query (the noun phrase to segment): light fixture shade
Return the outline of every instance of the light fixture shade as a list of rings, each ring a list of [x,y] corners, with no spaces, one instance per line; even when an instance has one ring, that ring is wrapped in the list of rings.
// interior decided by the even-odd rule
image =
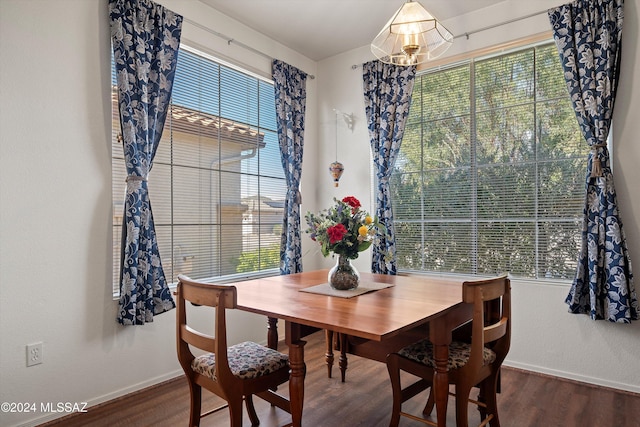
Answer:
[[[399,65],[410,65],[419,64],[438,57],[444,53],[453,43],[453,35],[434,17],[416,1],[407,0],[374,39],[371,45],[371,50],[375,56],[384,62]]]

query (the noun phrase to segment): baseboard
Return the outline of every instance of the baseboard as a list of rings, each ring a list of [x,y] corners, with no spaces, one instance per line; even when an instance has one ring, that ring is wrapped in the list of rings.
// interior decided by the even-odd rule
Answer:
[[[180,369],[124,388],[123,388],[87,401],[87,409],[121,398],[131,393],[134,393],[143,389],[154,386],[177,377],[184,375],[183,371]],[[35,427],[59,419],[69,414],[53,413],[38,417],[23,423],[15,424],[10,427]]]
[[[577,375],[572,373],[521,363],[509,361],[504,361],[502,366],[510,367],[523,370],[528,372],[537,373],[561,379],[565,379],[582,383],[590,384],[596,386],[610,388],[619,391],[625,391],[636,394],[640,394],[640,386],[611,381],[599,378]]]
[[[502,363],[506,367],[522,370],[531,373],[543,375],[565,380],[578,382],[599,387],[606,387],[620,391],[624,391],[636,394],[640,394],[640,386],[604,380],[599,378],[589,377],[570,373],[517,362],[506,361]],[[177,370],[148,380],[101,396],[90,400],[87,406],[89,408],[121,398],[127,395],[162,383],[183,375],[183,370]],[[65,414],[48,414],[23,423],[13,425],[7,427],[36,427],[63,417]]]

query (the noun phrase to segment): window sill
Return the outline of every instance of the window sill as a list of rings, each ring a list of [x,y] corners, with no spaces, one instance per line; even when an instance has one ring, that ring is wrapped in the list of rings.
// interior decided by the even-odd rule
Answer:
[[[222,284],[238,282],[253,279],[276,276],[280,274],[279,269],[275,268],[276,269],[263,270],[258,272],[248,273],[240,273],[222,276],[200,279],[196,280],[207,283],[213,283]],[[169,283],[169,290],[174,291],[177,286],[177,282]],[[113,300],[119,300],[120,296],[119,294],[113,294]]]
[[[570,287],[572,283],[572,280],[564,279],[548,279],[544,278],[538,279],[515,277],[508,275],[512,283],[516,283],[520,285],[534,285],[538,286],[542,285],[549,286],[553,286]],[[491,277],[491,275],[453,274],[437,273],[418,271],[401,271],[397,274],[408,276],[408,275],[417,276],[449,278],[464,280],[477,280],[482,278]]]

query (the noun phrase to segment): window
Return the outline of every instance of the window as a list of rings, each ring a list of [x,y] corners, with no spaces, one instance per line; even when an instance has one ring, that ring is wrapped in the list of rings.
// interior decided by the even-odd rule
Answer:
[[[581,135],[568,95],[556,47],[552,42],[490,57],[480,58],[419,74],[414,88],[411,108],[400,153],[392,177],[392,194],[396,232],[399,270],[470,274],[493,274],[509,271],[515,277],[534,278],[572,279],[575,272],[584,197],[584,184],[588,146]]]
[[[188,48],[181,46],[174,84],[171,106],[148,183],[161,259],[168,282],[176,282],[178,274],[185,274],[195,279],[205,279],[244,276],[276,272],[279,265],[280,236],[286,190],[286,183],[282,169],[278,144],[273,83]],[[120,130],[116,95],[114,87],[113,104],[112,186],[113,190],[113,292],[119,295],[120,248],[123,202],[126,175],[122,147],[116,138]]]

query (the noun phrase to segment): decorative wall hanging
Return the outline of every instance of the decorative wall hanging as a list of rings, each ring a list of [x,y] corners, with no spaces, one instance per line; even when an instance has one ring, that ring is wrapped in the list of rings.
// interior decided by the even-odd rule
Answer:
[[[337,160],[329,165],[329,170],[334,182],[334,186],[337,187],[339,186],[339,181],[343,173],[344,169],[344,168],[343,164],[337,161]]]
[[[348,128],[352,130],[354,122],[353,114],[343,113],[336,109],[334,109],[335,115],[335,143],[336,159],[329,167],[329,171],[333,179],[335,188],[339,186],[339,181],[344,171],[344,167],[342,163],[338,161],[337,157],[338,133],[338,117],[341,113]]]

